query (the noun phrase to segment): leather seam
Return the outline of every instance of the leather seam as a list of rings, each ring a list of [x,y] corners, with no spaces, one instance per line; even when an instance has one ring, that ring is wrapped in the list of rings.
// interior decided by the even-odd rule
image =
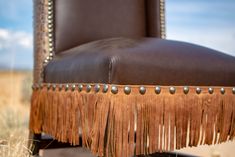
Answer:
[[[108,82],[111,83],[111,77],[112,73],[111,75],[112,72],[113,60],[112,56],[110,59],[109,57],[109,62],[108,75]]]
[[[109,59],[109,63],[108,72],[108,81],[110,84],[111,80],[111,75],[112,63],[112,59]]]

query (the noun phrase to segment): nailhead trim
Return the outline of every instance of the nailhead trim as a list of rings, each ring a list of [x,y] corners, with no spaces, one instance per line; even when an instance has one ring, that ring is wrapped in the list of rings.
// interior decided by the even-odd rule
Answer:
[[[128,95],[131,93],[131,87],[127,86],[125,86],[124,89],[124,93]]]
[[[202,90],[200,89],[202,88],[198,87],[196,89],[196,93],[199,94],[200,94]]]
[[[146,92],[146,88],[144,86],[140,86],[140,89],[139,90],[140,94],[144,95]]]
[[[210,87],[208,90],[209,94],[213,94],[214,91],[213,88]]]
[[[60,92],[64,87],[65,91],[72,90],[70,91],[75,91],[77,87],[77,89],[80,93],[81,92],[84,90],[84,85],[82,84],[52,84],[50,83],[44,84],[40,83],[42,84],[34,84],[32,85],[32,89],[35,90],[41,89],[46,85],[47,90],[51,90],[56,91],[57,85]],[[118,91],[118,86],[114,85],[109,85],[105,84],[101,85],[99,84],[95,84],[94,86],[90,84],[86,84],[86,86],[85,91],[88,93],[92,91],[93,88],[94,90],[94,92],[97,93],[101,92],[106,93],[108,92],[109,87],[111,87],[111,91],[113,94],[117,94],[119,90]],[[123,88],[123,92],[127,95],[131,94],[132,91],[130,86],[124,86]],[[143,95],[147,92],[147,89],[144,87],[146,86],[139,86],[139,92],[142,96]],[[186,86],[182,86],[182,91],[184,94],[188,94],[190,90],[190,87]],[[160,94],[162,91],[160,86],[155,86],[154,90],[155,94]],[[172,87],[169,87],[169,93],[173,95],[174,94],[176,93],[176,89],[174,86],[170,86]],[[195,88],[195,93],[197,94],[201,94],[202,92],[202,88],[198,87]],[[223,87],[222,86],[219,90],[221,94],[225,94],[226,92],[225,88]],[[214,88],[210,87],[209,86],[208,91],[209,94],[213,94],[214,92]],[[231,90],[232,94],[235,94],[235,87],[232,87]]]
[[[189,92],[189,87],[188,86],[184,86],[183,89],[184,94],[188,94]]]
[[[171,94],[175,94],[176,90],[175,87],[170,87],[169,91]]]
[[[113,85],[111,87],[111,91],[113,94],[117,94],[118,92],[118,87]]]

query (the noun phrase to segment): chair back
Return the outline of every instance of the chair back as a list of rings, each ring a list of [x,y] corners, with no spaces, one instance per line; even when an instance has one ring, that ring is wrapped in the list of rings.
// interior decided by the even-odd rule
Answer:
[[[131,38],[151,36],[157,37],[161,37],[160,26],[161,26],[160,17],[160,0],[54,0],[54,14],[55,16],[54,21],[55,35],[54,33],[55,43],[55,52],[58,53],[71,48],[80,44],[96,40],[113,37],[127,37]]]

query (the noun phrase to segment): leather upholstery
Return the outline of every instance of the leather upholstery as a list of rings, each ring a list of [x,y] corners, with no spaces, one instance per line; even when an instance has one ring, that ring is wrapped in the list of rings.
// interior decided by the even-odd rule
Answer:
[[[106,83],[113,84],[162,85],[175,85],[210,86],[235,86],[235,57],[230,56],[214,50],[199,46],[187,43],[153,38],[141,38],[137,39],[119,38],[112,38],[88,43],[60,53],[45,67],[45,82],[50,83]]]
[[[56,42],[56,51],[57,53],[62,51],[73,47],[77,45],[91,41],[98,40],[103,38],[116,37],[137,37],[146,36],[146,28],[145,5],[145,0],[125,0],[125,5],[122,0],[98,0],[100,1],[92,0],[55,0],[55,26],[56,32],[55,36]]]

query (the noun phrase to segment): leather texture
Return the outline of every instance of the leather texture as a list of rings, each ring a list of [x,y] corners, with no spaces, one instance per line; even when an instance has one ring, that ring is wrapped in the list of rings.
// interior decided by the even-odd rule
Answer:
[[[56,13],[56,52],[60,52],[62,51],[80,44],[104,38],[115,37],[140,37],[146,35],[145,8],[145,0],[125,0],[125,4],[123,4],[123,0],[100,0],[96,1],[92,0],[56,0],[55,15]]]
[[[235,86],[235,57],[207,48],[188,43],[154,38],[141,38],[137,39],[119,38],[109,38],[111,39],[100,40],[81,45],[56,55],[54,59],[45,67],[45,83],[105,83],[112,84],[135,85],[173,85],[208,86]]]
[[[55,44],[56,54],[68,49],[84,43],[102,39],[106,38],[117,37],[124,37],[131,38],[151,36],[152,37],[161,37],[160,24],[160,13],[159,0],[125,0],[125,4],[123,0],[101,0],[97,1],[91,0],[55,0]]]

